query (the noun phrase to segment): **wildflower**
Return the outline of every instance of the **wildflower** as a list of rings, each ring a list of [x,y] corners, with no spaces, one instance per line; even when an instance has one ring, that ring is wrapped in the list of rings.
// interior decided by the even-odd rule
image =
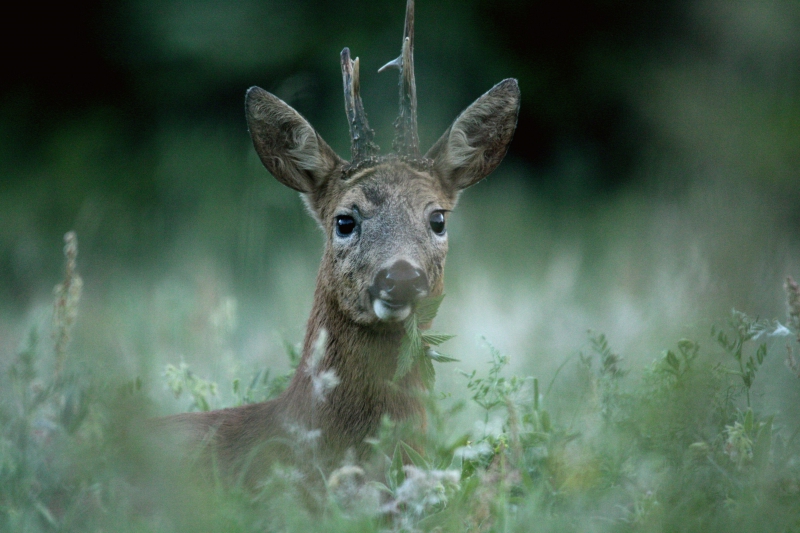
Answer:
[[[405,475],[405,481],[397,488],[394,501],[387,504],[390,508],[385,510],[395,511],[399,508],[405,508],[413,514],[419,516],[434,507],[447,503],[447,489],[457,489],[461,473],[457,470],[424,470],[412,465],[407,465],[403,467]]]
[[[373,515],[378,513],[379,507],[380,493],[374,484],[368,482],[365,470],[357,465],[345,465],[332,472],[327,481],[329,496],[349,515]]]
[[[767,335],[771,336],[778,337],[788,336],[793,333],[785,326],[776,321],[775,324],[775,328],[772,332]],[[754,340],[758,338],[761,333],[754,338]]]
[[[193,402],[193,407],[201,411],[209,411],[211,407],[208,400],[209,396],[217,396],[218,388],[216,383],[202,378],[193,373],[185,362],[181,362],[177,367],[171,364],[166,365],[164,373],[168,387],[173,393],[176,399],[181,397],[184,391],[188,392],[192,396]]]
[[[726,426],[725,431],[727,435],[727,439],[724,445],[724,452],[737,466],[740,469],[747,463],[751,462],[753,455],[753,442],[747,433],[743,425],[738,421],[731,425]]]

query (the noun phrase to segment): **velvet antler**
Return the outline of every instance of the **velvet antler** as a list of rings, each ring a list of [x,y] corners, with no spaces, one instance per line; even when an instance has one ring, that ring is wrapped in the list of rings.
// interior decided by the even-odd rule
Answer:
[[[399,155],[416,159],[420,159],[419,141],[416,116],[417,106],[413,53],[414,47],[414,0],[407,0],[406,16],[401,55],[379,69],[379,73],[392,68],[400,69],[400,98],[399,115],[395,123],[396,135],[393,144],[394,151]]]
[[[351,135],[351,164],[360,162],[376,155],[379,147],[373,142],[374,132],[369,126],[360,95],[359,59],[351,60],[349,48],[344,48],[341,53],[341,64],[344,88],[345,108]]]

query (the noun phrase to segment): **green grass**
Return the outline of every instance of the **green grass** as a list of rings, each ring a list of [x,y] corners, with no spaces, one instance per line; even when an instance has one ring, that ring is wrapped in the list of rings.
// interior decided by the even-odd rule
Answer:
[[[381,23],[348,25],[348,42],[338,41],[353,12],[336,4],[305,11],[325,32],[307,31],[294,2],[270,3],[270,17],[220,17],[220,6],[183,3],[156,16],[154,2],[125,2],[88,26],[106,27],[111,62],[128,74],[129,90],[113,101],[49,96],[52,91],[22,90],[0,108],[0,221],[0,531],[421,531],[798,531],[800,394],[797,297],[785,332],[766,316],[784,321],[782,278],[800,273],[800,190],[797,186],[800,120],[795,32],[797,2],[694,3],[681,17],[689,30],[653,48],[612,35],[581,46],[577,76],[542,85],[555,71],[541,70],[541,57],[501,53],[478,33],[494,33],[472,8],[442,19],[447,31],[427,25],[443,46],[419,48],[421,69],[436,55],[449,68],[419,72],[421,137],[430,144],[480,91],[510,74],[520,79],[527,112],[508,158],[491,177],[464,194],[448,223],[447,295],[433,328],[458,335],[441,348],[459,361],[439,366],[428,406],[427,448],[413,471],[397,463],[390,421],[375,443],[384,488],[364,483],[354,467],[316,481],[311,494],[289,469],[274,473],[255,494],[194,477],[180,447],[152,440],[136,426],[149,418],[182,411],[238,405],[274,397],[292,374],[311,302],[322,237],[293,192],[266,174],[245,130],[240,107],[245,86],[263,84],[300,109],[339,153],[347,152],[335,54],[347,43],[377,67],[396,52],[397,26],[377,3],[363,3]],[[365,90],[379,142],[389,144],[396,110],[395,79],[371,75]],[[80,283],[62,283],[54,322],[52,289],[62,270],[58,238],[70,228],[81,236]],[[248,51],[217,45],[236,26]],[[178,42],[191,60],[172,61]],[[446,11],[447,4],[421,2],[419,8]],[[411,344],[406,361],[427,355]]]
[[[67,249],[67,276],[57,290],[53,339],[38,334],[35,327],[0,379],[0,531],[350,531],[743,531],[800,532],[800,429],[792,400],[800,382],[798,362],[800,291],[787,281],[789,315],[785,325],[775,320],[758,320],[736,311],[718,321],[705,337],[677,340],[647,365],[628,365],[603,333],[589,332],[581,352],[563,355],[549,382],[509,372],[509,356],[485,341],[489,365],[458,373],[461,381],[451,392],[432,392],[427,400],[429,416],[422,455],[402,442],[392,442],[393,422],[388,420],[373,442],[379,475],[366,475],[361,465],[347,464],[329,475],[309,476],[289,465],[279,466],[254,489],[196,474],[192,458],[143,432],[140,424],[164,403],[154,391],[167,387],[183,406],[200,410],[264,400],[279,394],[290,376],[262,369],[220,385],[195,373],[185,361],[167,367],[159,384],[122,370],[110,375],[69,348],[72,327],[80,312],[80,279],[75,271],[75,250]],[[791,387],[768,387],[778,368]],[[291,367],[297,364],[297,348],[286,344]],[[419,349],[406,357],[424,357]],[[763,371],[772,362],[772,374]],[[421,334],[409,325],[412,336]]]

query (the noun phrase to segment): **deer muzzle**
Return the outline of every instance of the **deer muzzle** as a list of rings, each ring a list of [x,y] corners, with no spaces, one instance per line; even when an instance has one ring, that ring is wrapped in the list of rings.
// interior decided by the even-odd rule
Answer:
[[[408,317],[411,312],[413,303],[420,298],[427,296],[429,289],[427,275],[419,268],[415,267],[405,260],[399,260],[390,266],[379,271],[369,289],[369,293],[372,299],[373,310],[379,319],[385,321],[401,321]]]

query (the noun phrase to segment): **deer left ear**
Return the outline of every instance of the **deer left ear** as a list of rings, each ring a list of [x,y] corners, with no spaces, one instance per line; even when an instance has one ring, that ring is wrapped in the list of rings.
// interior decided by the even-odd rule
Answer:
[[[463,111],[450,127],[424,157],[433,160],[434,168],[453,192],[466,188],[481,180],[493,171],[503,159],[515,131],[520,102],[520,92],[516,79],[506,79],[495,86]]]
[[[258,87],[251,87],[246,94],[246,114],[248,126],[255,149],[264,165],[275,178],[285,185],[303,193],[309,193],[317,189],[343,162],[310,125],[298,112],[277,97]]]

